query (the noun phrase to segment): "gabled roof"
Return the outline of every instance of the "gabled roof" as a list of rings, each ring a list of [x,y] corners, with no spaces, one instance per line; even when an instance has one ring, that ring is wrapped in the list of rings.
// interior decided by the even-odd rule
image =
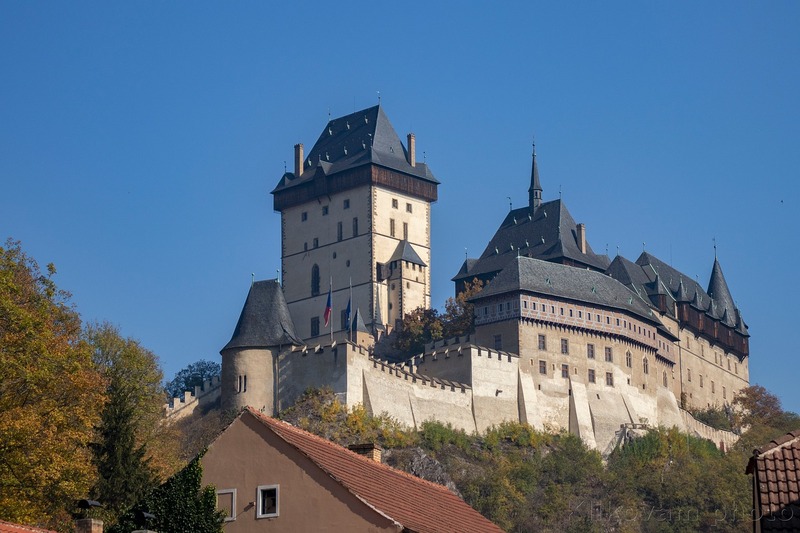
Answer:
[[[282,288],[277,280],[266,280],[253,283],[250,289],[235,329],[231,339],[221,351],[237,348],[264,348],[282,345],[301,345],[302,341],[297,338],[292,320],[284,297]]]
[[[800,531],[800,428],[774,440],[755,451],[747,466],[746,473],[755,475],[755,498],[757,502],[756,516],[763,517],[761,522],[762,530]]]
[[[29,526],[22,525],[4,521],[0,520],[0,533],[56,533],[55,531]]]
[[[411,243],[406,240],[401,240],[390,261],[400,260],[405,261],[426,267],[427,266],[418,254]]]
[[[347,490],[373,509],[397,523],[404,530],[419,532],[472,532],[501,531],[498,527],[488,520],[443,486],[426,481],[359,455],[333,443],[284,422],[266,416],[249,407],[240,416],[253,416],[276,435],[305,456]]]
[[[416,162],[413,168],[408,162],[406,149],[388,119],[381,106],[377,105],[330,121],[326,125],[311,151],[307,154],[303,163],[303,170],[300,176],[289,173],[284,174],[272,193],[284,190],[312,180],[318,174],[329,175],[367,164],[375,164],[405,173],[435,184],[439,183],[424,162]]]
[[[585,269],[581,269],[525,257],[517,257],[506,268],[498,274],[490,284],[469,301],[477,301],[489,297],[510,292],[526,291],[594,304],[627,312],[663,328],[659,320],[655,317],[650,308],[639,296],[611,277],[603,273]]]
[[[510,211],[480,257],[467,271],[462,274],[465,264],[453,280],[457,280],[499,272],[514,258],[518,256],[530,257],[551,262],[567,260],[601,270],[605,269],[609,263],[608,257],[595,254],[587,241],[586,246],[586,253],[581,253],[578,242],[577,225],[561,199],[544,203],[534,211],[528,206]],[[466,266],[470,267],[468,259]]]

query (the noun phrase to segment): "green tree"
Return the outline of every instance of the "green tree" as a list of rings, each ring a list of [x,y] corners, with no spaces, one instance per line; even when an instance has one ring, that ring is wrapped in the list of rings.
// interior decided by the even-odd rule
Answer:
[[[179,397],[186,391],[194,391],[194,386],[202,386],[204,382],[209,380],[215,376],[219,376],[221,372],[220,364],[215,362],[206,360],[201,360],[190,364],[176,373],[172,380],[168,381],[164,387],[169,399]]]
[[[202,473],[201,454],[180,471],[154,490],[132,509],[121,517],[118,524],[108,529],[110,533],[128,533],[140,529],[149,529],[163,533],[222,533],[223,513],[216,510],[216,494],[213,486],[201,487]],[[137,524],[135,510],[144,511],[152,514],[156,517],[144,528]]]
[[[170,426],[161,423],[163,408],[162,373],[156,356],[135,340],[123,337],[115,327],[107,323],[87,326],[85,336],[93,350],[93,360],[106,379],[108,402],[103,411],[101,423],[98,428],[98,439],[93,448],[99,477],[92,496],[105,505],[104,519],[112,524],[118,515],[156,486],[160,478],[165,478],[174,471],[178,461]]]
[[[47,266],[47,274],[42,274],[36,262],[24,253],[19,242],[8,241],[0,248],[0,519],[23,523],[46,522],[51,526],[71,520],[68,514],[76,499],[85,497],[96,475],[88,446],[105,400],[105,381],[93,365],[90,347],[81,340],[81,320],[69,301],[69,294],[57,287],[52,278],[57,272],[52,264]]]

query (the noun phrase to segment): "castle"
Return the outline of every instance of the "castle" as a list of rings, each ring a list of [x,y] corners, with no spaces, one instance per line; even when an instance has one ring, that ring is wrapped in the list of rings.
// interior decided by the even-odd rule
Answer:
[[[414,134],[403,145],[380,105],[329,121],[307,156],[301,143],[294,146],[294,171],[285,173],[272,192],[275,210],[281,213],[282,279],[253,282],[230,342],[222,349],[222,378],[172,407],[176,414],[186,405],[220,397],[225,410],[250,406],[272,414],[291,405],[308,387],[331,387],[347,405],[363,404],[370,413],[387,413],[412,428],[431,418],[477,433],[505,420],[521,421],[540,429],[565,429],[577,434],[591,447],[607,454],[631,427],[676,426],[727,447],[736,439],[733,434],[712,429],[695,420],[686,409],[723,405],[748,384],[749,332],[726,283],[718,260],[714,260],[708,289],[646,252],[634,262],[593,253],[585,226],[575,222],[561,199],[545,203],[534,149],[528,206],[510,211],[480,257],[466,260],[454,278],[456,294],[476,278],[486,286],[470,300],[475,309],[475,329],[467,336],[439,341],[400,364],[387,361],[373,353],[375,342],[399,326],[406,312],[430,305],[430,211],[439,183],[425,164],[416,160]]]

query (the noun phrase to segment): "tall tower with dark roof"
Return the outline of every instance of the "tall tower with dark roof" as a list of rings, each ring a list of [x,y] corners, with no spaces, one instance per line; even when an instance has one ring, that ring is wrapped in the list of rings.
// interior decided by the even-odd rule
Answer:
[[[332,327],[333,337],[342,338],[346,335],[345,309],[352,290],[352,309],[360,308],[366,327],[372,331],[379,329],[378,316],[391,328],[408,312],[420,306],[430,307],[430,206],[437,198],[438,183],[425,163],[416,160],[414,134],[408,134],[407,145],[403,144],[379,105],[328,121],[309,154],[305,155],[301,144],[295,145],[294,172],[285,173],[273,191],[274,209],[282,214],[282,265],[284,293],[299,337],[306,340],[328,336]],[[325,327],[324,316],[329,289],[332,293],[331,325]]]
[[[542,200],[542,188],[540,183],[538,167],[536,157],[535,142],[533,145],[532,159],[531,182],[529,190],[529,206],[532,212],[541,206]]]

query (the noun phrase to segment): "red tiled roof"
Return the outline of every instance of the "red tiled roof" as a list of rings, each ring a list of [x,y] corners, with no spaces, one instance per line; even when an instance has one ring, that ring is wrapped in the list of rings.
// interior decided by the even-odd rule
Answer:
[[[53,531],[35,527],[16,524],[0,520],[0,533],[57,533]]]
[[[800,531],[800,428],[774,440],[755,451],[747,466],[747,473],[751,473],[755,476],[757,491],[758,515],[762,517],[762,529],[769,530]]]
[[[278,436],[306,456],[341,485],[372,508],[396,522],[402,527],[415,532],[498,532],[502,530],[468,505],[445,487],[416,477],[359,455],[331,442],[281,421],[266,416],[248,407],[247,411],[263,423]]]

